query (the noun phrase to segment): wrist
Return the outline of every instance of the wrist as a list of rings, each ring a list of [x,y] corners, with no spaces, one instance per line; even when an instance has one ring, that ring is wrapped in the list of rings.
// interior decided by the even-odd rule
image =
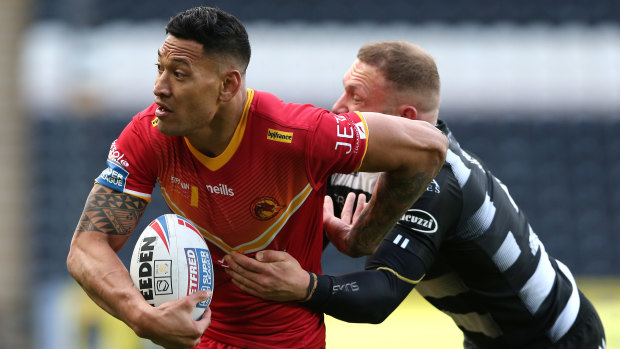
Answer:
[[[122,319],[138,336],[144,338],[148,338],[148,334],[151,332],[148,328],[150,324],[154,323],[153,312],[154,307],[149,304],[145,301],[136,303],[132,306],[127,306],[127,309],[131,309],[131,311],[126,312],[124,319]]]
[[[333,277],[327,275],[323,275],[315,274],[316,278],[316,286],[313,292],[308,300],[303,304],[306,306],[316,311],[323,311],[323,306],[327,303],[330,298],[332,294]]]
[[[306,302],[311,298],[315,291],[317,286],[317,275],[314,273],[308,271],[309,278],[309,282],[307,287],[305,297],[300,301],[302,302]]]

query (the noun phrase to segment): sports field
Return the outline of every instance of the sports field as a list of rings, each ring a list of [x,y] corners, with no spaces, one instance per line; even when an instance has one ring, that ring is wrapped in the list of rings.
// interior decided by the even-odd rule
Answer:
[[[326,316],[327,332],[327,348],[430,348],[434,349],[455,348],[462,348],[462,335],[451,319],[428,304],[415,290],[388,319],[379,325],[361,324],[349,324]],[[605,279],[583,278],[578,278],[577,282],[584,294],[591,300],[597,309],[605,327],[608,349],[620,349],[620,278]]]

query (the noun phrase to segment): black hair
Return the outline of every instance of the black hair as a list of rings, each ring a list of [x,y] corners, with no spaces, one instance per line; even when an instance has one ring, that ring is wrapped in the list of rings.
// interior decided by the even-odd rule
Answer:
[[[244,73],[249,63],[251,51],[248,35],[244,25],[234,16],[218,8],[202,6],[198,6],[181,12],[171,18],[165,28],[166,33],[181,39],[193,40],[202,44],[204,53],[208,54],[223,55],[231,57],[237,60],[241,67],[242,73]]]

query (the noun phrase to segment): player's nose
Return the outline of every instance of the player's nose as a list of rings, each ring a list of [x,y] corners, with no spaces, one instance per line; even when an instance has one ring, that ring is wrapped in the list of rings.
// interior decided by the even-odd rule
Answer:
[[[349,110],[348,106],[345,101],[346,94],[343,94],[335,103],[332,107],[332,112],[339,114],[348,112]]]
[[[153,90],[154,95],[158,97],[165,97],[170,96],[171,93],[169,84],[167,80],[167,77],[162,74],[156,78],[154,85]]]

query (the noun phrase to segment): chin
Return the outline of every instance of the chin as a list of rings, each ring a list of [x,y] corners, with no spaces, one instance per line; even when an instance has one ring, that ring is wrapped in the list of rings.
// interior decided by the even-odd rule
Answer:
[[[183,133],[179,131],[174,129],[173,127],[170,127],[170,125],[166,125],[160,121],[157,126],[159,131],[163,134],[167,136],[181,136],[182,134]]]

